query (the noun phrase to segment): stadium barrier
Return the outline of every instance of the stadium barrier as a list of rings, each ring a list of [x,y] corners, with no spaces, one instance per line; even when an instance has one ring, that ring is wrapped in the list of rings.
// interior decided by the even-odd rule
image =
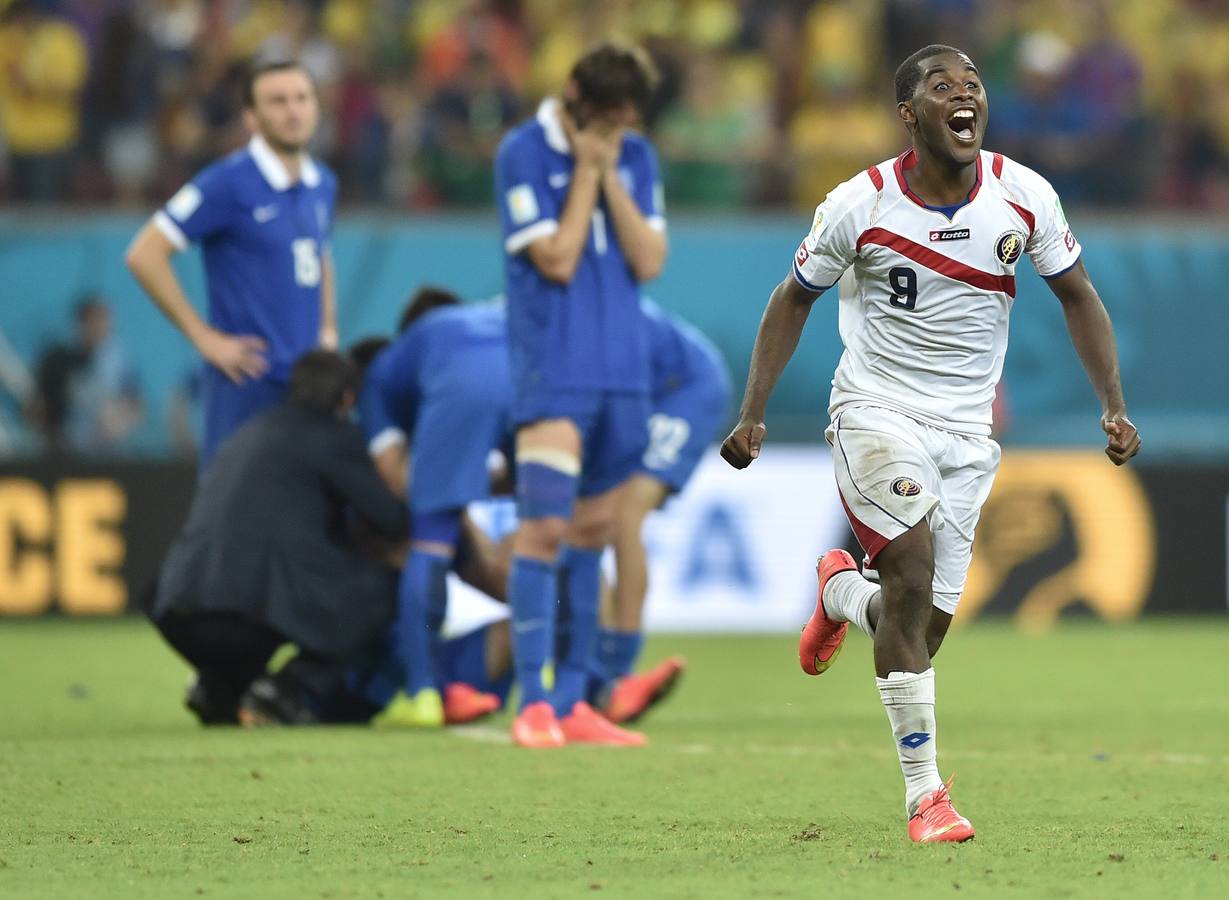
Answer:
[[[958,618],[1008,614],[1024,627],[1042,628],[1064,615],[1092,614],[1111,622],[1146,613],[1224,613],[1227,601],[1226,550],[1229,509],[1229,465],[1187,466],[1143,463],[1119,470],[1093,451],[1008,451],[979,526],[973,566]],[[650,520],[645,533],[652,568],[647,627],[659,631],[794,631],[814,607],[814,557],[831,546],[855,548],[836,495],[826,446],[769,446],[754,466],[736,475],[711,451],[686,491]],[[45,462],[0,464],[0,615],[107,615],[123,613],[152,583],[160,560],[185,515],[194,478],[194,468],[184,463]],[[498,503],[475,510],[480,523],[497,534],[511,526],[511,505]],[[466,605],[484,620],[499,616],[487,603]]]
[[[1141,213],[1105,221],[1072,220],[1089,270],[1115,320],[1126,396],[1149,453],[1197,451],[1229,459],[1229,411],[1224,402],[1221,362],[1229,310],[1222,301],[1229,270],[1229,229],[1222,223],[1175,225]],[[167,452],[166,399],[198,363],[188,343],[177,336],[123,267],[123,252],[142,219],[107,215],[46,218],[0,213],[0,331],[30,366],[48,341],[67,335],[73,302],[84,291],[98,289],[115,303],[117,336],[136,366],[146,395],[148,418],[135,449],[156,455]],[[337,265],[340,327],[344,342],[391,330],[408,292],[427,281],[447,286],[472,299],[490,298],[503,288],[502,249],[494,217],[381,217],[350,214],[339,221],[333,245]],[[664,307],[692,321],[724,350],[738,383],[743,376],[759,319],[771,287],[789,272],[790,259],[811,216],[674,217],[671,222],[671,256],[664,274],[646,289]],[[1096,401],[1066,336],[1061,307],[1026,263],[1020,266],[1011,326],[1011,345],[1004,372],[1012,423],[1009,440],[1031,446],[1093,446],[1099,442]],[[832,291],[816,304],[798,352],[781,379],[770,408],[774,439],[821,441],[828,384],[841,351]],[[205,295],[198,253],[179,256],[176,265],[190,295],[199,303]]]

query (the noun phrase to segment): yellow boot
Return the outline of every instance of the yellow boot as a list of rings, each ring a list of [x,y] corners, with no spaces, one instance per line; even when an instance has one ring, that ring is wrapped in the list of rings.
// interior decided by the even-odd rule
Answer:
[[[379,727],[402,727],[435,728],[444,727],[445,721],[442,699],[438,690],[431,688],[422,688],[412,698],[400,690],[380,714],[373,718],[373,724]]]

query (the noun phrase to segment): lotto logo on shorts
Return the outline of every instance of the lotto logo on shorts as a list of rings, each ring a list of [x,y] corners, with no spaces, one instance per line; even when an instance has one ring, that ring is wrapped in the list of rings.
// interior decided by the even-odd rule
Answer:
[[[900,496],[907,497],[915,496],[921,493],[922,487],[918,482],[910,478],[904,477],[900,477],[893,481],[890,488],[892,492]]]

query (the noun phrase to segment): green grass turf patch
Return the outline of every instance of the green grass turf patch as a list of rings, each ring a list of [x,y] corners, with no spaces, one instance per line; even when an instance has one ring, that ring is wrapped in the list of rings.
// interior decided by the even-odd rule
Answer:
[[[961,846],[915,847],[905,838],[900,772],[874,685],[866,639],[854,634],[835,669],[817,680],[798,670],[793,636],[658,638],[650,642],[645,659],[682,651],[692,664],[675,697],[644,723],[652,745],[643,750],[574,747],[535,754],[505,745],[506,717],[462,734],[386,732],[365,729],[203,730],[179,707],[187,671],[143,621],[0,622],[0,896],[7,897],[767,897],[1079,897],[1229,897],[1229,621],[1153,621],[1119,628],[1078,622],[1041,637],[1024,636],[1001,624],[955,631],[938,660],[939,744],[942,772],[959,772],[954,799],[979,830],[976,842]]]

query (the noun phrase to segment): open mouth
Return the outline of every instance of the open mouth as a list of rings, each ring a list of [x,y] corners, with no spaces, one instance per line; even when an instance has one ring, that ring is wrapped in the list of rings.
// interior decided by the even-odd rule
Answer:
[[[968,107],[956,110],[949,118],[947,124],[959,143],[974,144],[976,131],[976,116],[974,111]]]

